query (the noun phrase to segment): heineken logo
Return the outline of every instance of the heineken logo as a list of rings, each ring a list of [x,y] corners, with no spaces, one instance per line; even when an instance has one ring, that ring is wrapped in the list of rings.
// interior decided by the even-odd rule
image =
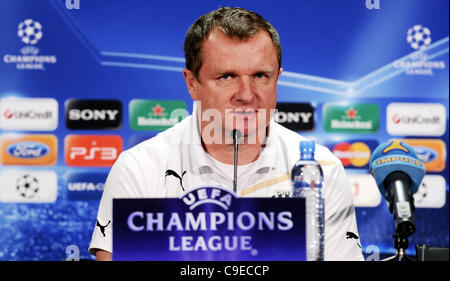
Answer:
[[[379,127],[379,117],[380,113],[378,105],[374,104],[361,104],[343,105],[328,103],[323,106],[324,122],[324,127],[325,131],[330,132],[360,133],[372,133],[377,131]]]
[[[178,100],[152,100],[134,99],[129,103],[130,121],[130,127],[134,130],[138,130],[161,131],[171,127],[185,118],[188,114],[185,102]]]

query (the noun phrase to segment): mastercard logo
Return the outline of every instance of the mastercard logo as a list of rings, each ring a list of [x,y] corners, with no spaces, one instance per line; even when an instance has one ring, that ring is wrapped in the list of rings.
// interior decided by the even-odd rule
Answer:
[[[359,168],[362,167],[367,166],[369,162],[371,154],[371,150],[368,145],[362,142],[356,142],[352,143],[345,142],[337,144],[333,147],[332,151],[334,155],[340,159],[344,167],[349,167],[351,166]]]

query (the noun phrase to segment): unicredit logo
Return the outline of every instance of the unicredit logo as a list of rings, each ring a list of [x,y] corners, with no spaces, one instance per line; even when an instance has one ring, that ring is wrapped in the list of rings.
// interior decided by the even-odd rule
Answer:
[[[400,123],[409,124],[430,124],[435,125],[433,124],[438,124],[442,121],[441,120],[439,116],[430,116],[430,117],[418,115],[412,116],[406,116],[402,115],[394,114],[392,118],[392,121],[396,124],[402,124]]]
[[[390,135],[413,136],[442,136],[445,132],[447,128],[446,123],[446,109],[444,105],[439,103],[391,103],[387,106],[386,113],[386,127],[387,131]]]
[[[53,117],[53,112],[51,111],[34,111],[36,110],[21,111],[17,110],[13,111],[9,109],[5,109],[4,114],[5,118],[10,119],[14,119],[31,120],[42,119],[40,120],[52,119]]]
[[[7,119],[11,119],[13,116],[14,115],[12,111],[8,109],[6,109],[4,113],[4,117]]]
[[[0,129],[9,130],[44,131],[50,131],[55,130],[58,126],[58,102],[53,98],[27,98],[8,97],[0,99]]]

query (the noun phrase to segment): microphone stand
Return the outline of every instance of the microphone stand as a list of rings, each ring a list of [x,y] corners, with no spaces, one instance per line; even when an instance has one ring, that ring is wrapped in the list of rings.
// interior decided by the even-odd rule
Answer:
[[[401,261],[415,261],[414,259],[406,255],[406,250],[409,244],[408,237],[414,233],[415,227],[412,213],[415,209],[414,204],[414,199],[411,193],[406,190],[405,186],[410,186],[410,178],[404,174],[399,172],[395,172],[386,177],[387,183],[385,184],[390,186],[390,191],[387,196],[387,199],[389,203],[389,211],[393,214],[396,221],[396,231],[394,236],[393,234],[394,242],[394,246],[396,250],[396,254],[381,261],[392,261],[396,260]],[[398,208],[401,203],[407,203],[408,208],[410,208],[411,212],[402,213]],[[389,182],[389,178],[395,179]]]
[[[234,144],[234,169],[233,186],[233,190],[236,194],[237,190],[237,175],[238,157],[238,138],[240,138],[241,134],[239,130],[236,129],[232,131],[232,135]]]
[[[396,261],[394,260],[401,261],[416,261],[416,260],[406,255],[406,250],[408,247],[409,242],[408,241],[408,237],[405,235],[399,234],[401,235],[395,234],[397,235],[393,235],[394,241],[394,246],[396,249],[396,253],[392,256],[382,260],[380,261]]]

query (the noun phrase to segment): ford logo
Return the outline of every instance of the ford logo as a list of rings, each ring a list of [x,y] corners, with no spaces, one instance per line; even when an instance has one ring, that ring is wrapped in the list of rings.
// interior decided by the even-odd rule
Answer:
[[[424,163],[431,162],[438,158],[438,153],[434,150],[428,147],[420,146],[414,146],[414,149],[417,154],[419,159]]]
[[[12,156],[18,158],[23,158],[28,159],[39,158],[49,154],[50,150],[50,148],[46,145],[40,142],[24,141],[25,142],[21,142],[13,144],[7,147],[7,153]]]

